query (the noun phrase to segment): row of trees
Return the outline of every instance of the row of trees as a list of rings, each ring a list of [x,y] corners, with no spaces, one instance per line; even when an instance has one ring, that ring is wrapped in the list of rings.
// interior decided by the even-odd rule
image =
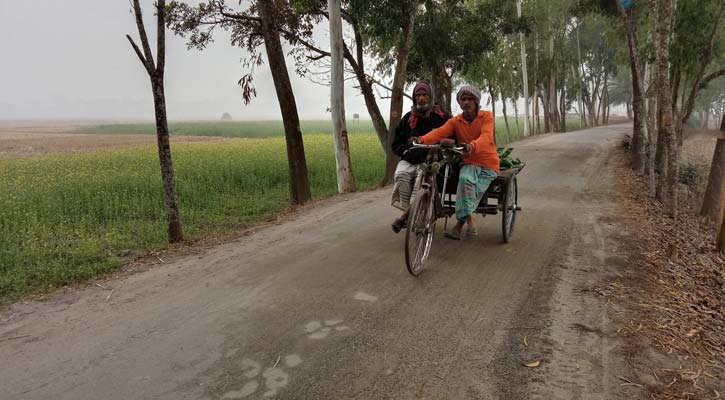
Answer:
[[[344,119],[341,81],[352,78],[363,97],[385,157],[386,169],[381,185],[390,184],[397,160],[390,147],[396,126],[401,117],[406,84],[421,79],[429,80],[441,107],[450,113],[452,90],[462,79],[477,84],[489,94],[492,109],[500,98],[509,133],[507,103],[511,103],[518,117],[518,102],[522,97],[533,114],[527,130],[534,133],[565,131],[569,110],[576,110],[580,127],[608,123],[611,106],[625,105],[634,119],[633,166],[639,173],[649,173],[653,194],[669,202],[671,213],[676,213],[676,184],[679,152],[685,126],[692,114],[712,115],[724,97],[712,87],[724,73],[713,66],[723,61],[725,51],[722,30],[723,2],[716,0],[637,0],[633,8],[631,0],[569,0],[531,1],[479,0],[475,2],[423,0],[256,0],[230,4],[224,0],[210,0],[194,5],[176,1],[157,1],[158,51],[163,48],[163,26],[186,39],[189,47],[202,50],[212,41],[215,28],[230,32],[230,45],[248,50],[247,68],[263,64],[262,47],[273,77],[287,137],[291,203],[304,204],[311,199],[302,136],[282,45],[286,43],[295,59],[295,73],[315,79],[330,76],[339,191],[355,191]],[[138,0],[134,2],[144,54],[134,45],[151,78],[154,94],[163,92],[163,63],[154,69],[138,8]],[[238,81],[245,103],[256,95],[251,71]],[[330,45],[316,43],[314,30],[330,26]],[[391,101],[385,117],[379,103],[381,90]],[[162,170],[171,168],[169,151],[159,153],[169,159]],[[522,53],[526,53],[527,74],[522,68]],[[162,142],[165,121],[159,128],[160,150]],[[520,5],[522,17],[517,16],[516,5]]]
[[[640,174],[649,174],[649,191],[657,198],[665,202],[669,213],[676,220],[678,209],[678,184],[681,148],[685,134],[685,127],[694,111],[699,108],[709,115],[717,99],[723,92],[710,94],[705,90],[717,79],[725,75],[725,31],[722,27],[722,21],[725,16],[725,2],[717,0],[640,0],[636,1],[621,1],[616,11],[611,10],[611,3],[600,5],[602,13],[620,12],[628,42],[628,58],[632,83],[632,108],[634,121],[632,167]],[[722,226],[723,192],[725,173],[725,142],[721,136],[716,145],[701,210],[702,215]],[[714,86],[723,86],[721,81]],[[720,242],[720,251],[725,250]]]

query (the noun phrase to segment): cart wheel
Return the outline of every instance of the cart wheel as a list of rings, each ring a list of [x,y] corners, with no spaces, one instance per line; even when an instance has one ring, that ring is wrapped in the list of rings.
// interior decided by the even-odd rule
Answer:
[[[513,232],[515,221],[518,193],[517,182],[517,178],[514,176],[504,188],[505,191],[503,200],[502,230],[504,242],[509,243],[513,234]]]

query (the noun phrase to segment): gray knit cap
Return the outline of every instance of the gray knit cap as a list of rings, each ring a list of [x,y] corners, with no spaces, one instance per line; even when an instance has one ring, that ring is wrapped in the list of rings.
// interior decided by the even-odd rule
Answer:
[[[476,104],[480,106],[481,94],[479,89],[472,85],[463,85],[458,91],[456,97],[457,102],[460,104],[460,100],[463,94],[468,94],[472,96],[476,99]]]

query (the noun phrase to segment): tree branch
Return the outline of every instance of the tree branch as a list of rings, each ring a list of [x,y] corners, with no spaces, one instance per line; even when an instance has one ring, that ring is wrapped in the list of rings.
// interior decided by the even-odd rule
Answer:
[[[165,0],[157,0],[157,58],[156,73],[158,78],[163,79],[164,74],[165,62],[165,21],[166,17]]]
[[[703,89],[713,80],[725,75],[725,68],[724,68],[710,74],[703,78],[698,87],[698,91]]]
[[[308,49],[317,53],[321,56],[319,57],[307,57],[311,59],[316,60],[323,58],[331,56],[330,52],[325,51],[317,47],[311,43],[297,36],[292,33],[281,28],[279,28],[278,31],[283,34],[288,41],[296,43],[300,43]]]
[[[220,12],[219,10],[220,15],[221,15],[227,18],[238,21],[251,21],[259,23],[261,23],[261,19],[259,17],[255,17],[244,14],[225,12],[220,6]]]
[[[368,79],[373,83],[391,92],[394,90],[388,86],[387,86],[378,80],[377,80],[373,77],[368,75]],[[413,98],[408,94],[404,92],[403,91],[403,95],[411,100],[413,100]]]
[[[138,46],[137,46],[129,34],[125,35],[142,63],[144,67],[151,76],[154,72],[154,71],[153,67],[150,67],[148,62],[144,57],[141,51]]]
[[[153,57],[149,44],[143,21],[139,0],[133,0],[133,5],[137,28],[139,33],[141,42],[143,47],[143,51],[147,62],[146,66],[148,67],[151,66],[150,70],[155,70],[154,65],[155,65]]]

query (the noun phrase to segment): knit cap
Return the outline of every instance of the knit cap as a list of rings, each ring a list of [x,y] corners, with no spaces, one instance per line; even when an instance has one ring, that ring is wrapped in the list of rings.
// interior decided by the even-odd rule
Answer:
[[[463,85],[458,91],[456,97],[457,102],[460,104],[461,98],[464,94],[468,94],[475,98],[476,104],[480,106],[480,101],[481,97],[480,90],[474,86],[470,85]]]

